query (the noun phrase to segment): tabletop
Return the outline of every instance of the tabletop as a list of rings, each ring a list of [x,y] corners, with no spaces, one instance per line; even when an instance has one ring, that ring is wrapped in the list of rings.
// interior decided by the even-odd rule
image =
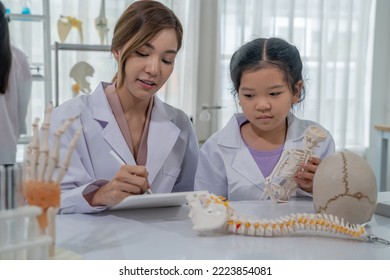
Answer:
[[[184,205],[179,207],[173,207],[109,211],[97,214],[78,214],[58,215],[56,219],[56,247],[71,251],[85,259],[114,259],[118,260],[129,259],[166,259],[170,260],[195,259],[201,260],[208,259],[242,259],[268,259],[272,260],[283,259],[318,259],[322,260],[339,259],[348,259],[352,260],[361,259],[390,259],[390,246],[378,243],[371,243],[334,237],[305,234],[286,237],[257,237],[234,235],[229,233],[216,235],[202,236],[192,229],[192,223],[188,216],[189,211],[188,206]],[[275,205],[270,201],[242,201],[229,203],[241,214],[258,218],[270,218],[293,213],[314,213],[312,201],[303,198],[290,201],[288,203]],[[390,239],[390,218],[378,215],[374,216],[367,226],[367,231],[381,238]],[[384,192],[379,195],[379,201],[390,201],[390,192]]]

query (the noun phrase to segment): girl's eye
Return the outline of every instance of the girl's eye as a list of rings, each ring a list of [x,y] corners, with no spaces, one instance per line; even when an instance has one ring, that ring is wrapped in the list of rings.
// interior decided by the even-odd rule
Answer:
[[[169,64],[169,65],[174,63],[174,61],[170,61],[165,59],[162,59],[163,63],[168,64]]]
[[[143,57],[149,56],[147,54],[137,51],[135,53],[140,56]]]
[[[251,98],[255,96],[252,94],[243,94],[243,96],[247,98]]]
[[[269,94],[272,96],[277,96],[282,93],[280,92],[274,92]]]

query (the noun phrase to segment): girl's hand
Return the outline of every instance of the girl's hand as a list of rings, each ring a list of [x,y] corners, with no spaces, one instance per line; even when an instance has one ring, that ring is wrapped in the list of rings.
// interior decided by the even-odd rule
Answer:
[[[126,197],[130,195],[137,195],[145,193],[150,186],[148,182],[148,172],[144,166],[138,166],[122,165],[118,172],[117,172],[112,180],[105,185],[96,190],[93,195],[89,201],[92,206],[99,206],[104,205],[109,207],[114,205],[118,203]]]
[[[311,157],[307,163],[308,164],[304,164],[301,166],[303,170],[298,171],[294,178],[295,181],[301,189],[307,192],[312,193],[313,191],[313,181],[315,173],[321,161],[321,159],[316,157]]]

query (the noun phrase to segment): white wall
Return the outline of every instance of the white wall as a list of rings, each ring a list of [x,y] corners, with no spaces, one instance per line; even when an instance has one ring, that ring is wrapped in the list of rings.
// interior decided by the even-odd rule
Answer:
[[[390,16],[390,1],[386,0],[377,0],[376,9],[375,30],[373,52],[372,90],[370,132],[370,145],[367,154],[367,161],[375,171],[376,165],[376,154],[377,150],[376,146],[377,140],[377,132],[374,128],[374,125],[379,124],[385,124],[390,125]],[[390,192],[390,171],[388,171],[388,176],[386,189]],[[388,154],[388,170],[390,166],[390,157]]]

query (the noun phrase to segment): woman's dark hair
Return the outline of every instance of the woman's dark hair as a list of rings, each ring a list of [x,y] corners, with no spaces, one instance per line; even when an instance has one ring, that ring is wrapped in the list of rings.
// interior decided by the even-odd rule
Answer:
[[[5,7],[0,0],[0,55],[1,59],[0,68],[0,94],[5,94],[8,85],[8,81],[11,68],[12,60],[12,56],[10,42],[8,23],[8,19],[7,19]]]
[[[279,38],[258,38],[241,46],[232,56],[230,64],[230,75],[234,88],[232,92],[236,96],[239,89],[243,72],[248,71],[254,71],[271,67],[276,67],[282,70],[284,74],[286,83],[291,91],[295,94],[295,86],[299,81],[303,81],[302,70],[302,61],[298,49],[284,40]],[[299,93],[299,102],[303,101],[305,97],[305,89],[303,85],[301,92]]]

